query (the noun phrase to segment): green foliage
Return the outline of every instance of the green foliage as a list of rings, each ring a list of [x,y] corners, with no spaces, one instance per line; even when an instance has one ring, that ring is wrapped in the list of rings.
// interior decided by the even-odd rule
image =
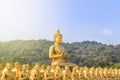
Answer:
[[[111,65],[107,62],[105,61],[99,61],[97,64],[98,67],[103,67],[101,68],[108,67]]]
[[[83,41],[83,42],[65,43],[63,43],[63,45],[65,48],[66,52],[68,52],[70,56],[69,61],[75,63],[80,66],[84,66],[93,67],[91,66],[100,67],[115,67],[120,68],[119,64],[120,60],[120,45],[112,46],[114,45],[108,45],[96,42],[97,41]],[[27,63],[29,63],[31,65],[35,64],[37,62],[41,64],[48,65],[49,65],[51,61],[48,56],[49,52],[49,46],[55,43],[53,41],[41,40],[13,40],[15,41],[1,42],[0,45],[0,63],[4,64],[4,66],[6,62],[9,62],[13,63],[17,61],[21,62],[22,64]]]
[[[116,63],[116,65],[115,63],[113,67],[116,68],[120,68],[120,63]]]

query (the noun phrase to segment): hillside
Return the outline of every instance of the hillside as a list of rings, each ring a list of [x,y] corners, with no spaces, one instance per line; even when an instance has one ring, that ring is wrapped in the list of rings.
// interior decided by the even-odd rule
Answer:
[[[92,67],[90,66],[100,67],[98,66],[105,67],[115,67],[120,68],[120,45],[112,46],[114,45],[108,45],[96,42],[97,41],[83,41],[83,42],[65,43],[63,43],[64,48],[65,46],[66,53],[67,51],[70,55],[69,61],[72,62],[73,62],[80,66],[85,66]],[[28,63],[32,65],[37,62],[41,64],[49,65],[51,61],[50,60],[48,57],[49,49],[50,45],[54,44],[54,42],[53,41],[41,40],[15,40],[11,41],[5,42],[0,42],[0,63],[5,64],[6,62],[10,62],[13,63],[17,61],[21,62],[22,64],[27,63]]]

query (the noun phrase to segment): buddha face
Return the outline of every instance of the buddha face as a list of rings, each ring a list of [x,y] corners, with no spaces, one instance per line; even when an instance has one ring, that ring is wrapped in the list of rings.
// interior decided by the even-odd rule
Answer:
[[[48,72],[51,68],[50,66],[47,66],[47,67]]]
[[[61,37],[60,35],[55,38],[55,43],[60,44],[62,43],[62,35]]]
[[[22,68],[23,71],[26,70],[26,65],[23,65]]]
[[[18,62],[16,62],[15,65],[16,68],[19,68],[20,67],[20,63]]]
[[[35,66],[35,70],[38,71],[39,71],[39,66]]]
[[[26,64],[26,69],[29,70],[30,69],[30,65],[28,64]]]
[[[10,63],[8,66],[7,64],[7,69],[10,70],[12,69],[12,65]]]

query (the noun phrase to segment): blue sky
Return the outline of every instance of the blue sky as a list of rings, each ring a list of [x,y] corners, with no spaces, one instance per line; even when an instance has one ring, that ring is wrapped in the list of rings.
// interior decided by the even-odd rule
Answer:
[[[60,30],[63,35],[63,41],[66,42],[74,42],[78,41],[79,42],[87,40],[93,41],[92,40],[100,42],[107,44],[120,44],[120,36],[119,38],[120,32],[120,0],[0,0],[0,41],[6,41],[18,39],[28,40],[29,39],[42,39],[53,40],[53,36],[57,29],[61,29]]]

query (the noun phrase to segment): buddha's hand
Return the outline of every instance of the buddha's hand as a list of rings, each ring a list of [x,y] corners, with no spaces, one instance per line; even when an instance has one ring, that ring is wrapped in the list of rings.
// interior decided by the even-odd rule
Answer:
[[[66,58],[70,57],[69,56],[68,53],[64,53],[63,57]]]
[[[61,51],[60,56],[64,56],[64,51]]]

